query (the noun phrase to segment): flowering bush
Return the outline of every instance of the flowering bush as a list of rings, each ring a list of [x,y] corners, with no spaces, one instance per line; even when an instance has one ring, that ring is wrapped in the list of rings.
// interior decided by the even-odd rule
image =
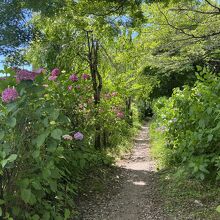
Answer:
[[[93,89],[89,74],[73,74],[70,76],[56,68],[49,74],[42,68],[36,71],[32,71],[16,69],[14,71],[8,70],[9,77],[4,78],[0,88],[2,96],[0,119],[0,159],[2,180],[0,183],[0,213],[3,217],[18,219],[67,219],[72,215],[71,211],[74,206],[73,201],[74,194],[77,188],[77,181],[80,175],[82,175],[82,170],[97,163],[106,163],[106,156],[101,152],[96,151],[93,146],[97,121],[100,125],[100,136],[102,139],[102,146],[107,147],[115,146],[123,137],[118,134],[128,133],[128,126],[124,119],[123,104],[123,100],[117,92],[111,92],[108,99],[103,98],[98,106],[93,103]]]

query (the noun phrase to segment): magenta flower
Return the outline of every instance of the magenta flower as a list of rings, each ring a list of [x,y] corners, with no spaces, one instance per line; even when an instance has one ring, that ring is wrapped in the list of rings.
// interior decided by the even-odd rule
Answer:
[[[71,84],[69,87],[68,85],[68,90],[71,91],[73,87]]]
[[[52,76],[58,76],[60,74],[60,70],[57,68],[56,68],[52,70],[51,75]]]
[[[78,76],[77,78],[76,74],[72,74],[69,78],[72,82],[78,81]]]
[[[84,136],[82,133],[78,132],[74,134],[74,139],[77,140],[83,140]]]
[[[37,77],[36,76],[42,73],[42,69],[40,69],[36,71],[31,71],[23,69],[24,70],[18,69],[16,69],[16,78],[17,82],[30,80],[31,81],[35,81],[33,80]]]
[[[15,101],[18,97],[18,93],[16,89],[14,88],[9,88],[5,89],[2,93],[2,101],[6,103],[9,103]]]
[[[58,76],[54,76],[53,75],[49,76],[48,80],[53,81],[55,81],[56,80]]]
[[[82,76],[83,79],[85,80],[90,78],[90,75],[84,73]]]
[[[7,77],[0,77],[0,81],[3,81],[7,79]]]

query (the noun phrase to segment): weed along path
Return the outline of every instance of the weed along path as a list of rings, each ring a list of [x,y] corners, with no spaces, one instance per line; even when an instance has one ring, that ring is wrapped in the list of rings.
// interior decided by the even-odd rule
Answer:
[[[154,162],[150,156],[150,150],[148,125],[146,123],[142,128],[138,136],[134,141],[134,147],[132,153],[117,163],[116,171],[114,174],[114,179],[118,180],[113,182],[113,186],[110,184],[104,196],[97,197],[95,200],[83,204],[83,211],[81,219],[88,220],[155,220],[159,219],[164,220],[168,219],[163,212],[162,207],[163,203],[158,192],[158,176],[156,172]],[[114,186],[115,182],[117,186]]]

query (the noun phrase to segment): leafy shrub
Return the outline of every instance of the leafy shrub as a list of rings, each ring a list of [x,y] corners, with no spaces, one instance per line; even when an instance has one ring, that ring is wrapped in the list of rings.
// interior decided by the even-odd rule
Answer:
[[[203,77],[198,75],[198,80],[193,88],[186,86],[181,90],[178,88],[174,90],[172,97],[168,99],[164,98],[159,99],[154,105],[154,109],[157,118],[156,123],[165,134],[166,144],[166,148],[170,149],[168,156],[169,164],[175,166],[183,166],[190,176],[191,175],[202,180],[209,176],[219,179],[220,177],[220,150],[219,146],[220,134],[220,116],[219,112],[220,102],[220,83],[218,77],[204,70],[203,73]]]

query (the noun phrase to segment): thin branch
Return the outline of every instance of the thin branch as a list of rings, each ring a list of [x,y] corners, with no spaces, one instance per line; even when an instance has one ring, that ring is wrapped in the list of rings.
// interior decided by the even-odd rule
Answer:
[[[211,6],[215,8],[220,12],[220,7],[217,6],[211,3],[210,1],[206,0],[204,1],[206,2]]]
[[[188,11],[198,13],[210,15],[220,15],[220,11],[203,11],[191,9],[185,8],[173,8],[169,10],[174,11]]]
[[[183,29],[179,28],[174,25],[170,23],[166,15],[162,11],[158,5],[157,3],[157,6],[159,11],[164,17],[168,25],[174,29],[181,32],[181,33],[185,35],[190,36],[193,38],[202,39],[207,38],[218,35],[220,34],[220,31],[205,35],[197,36],[193,34],[188,33]]]

